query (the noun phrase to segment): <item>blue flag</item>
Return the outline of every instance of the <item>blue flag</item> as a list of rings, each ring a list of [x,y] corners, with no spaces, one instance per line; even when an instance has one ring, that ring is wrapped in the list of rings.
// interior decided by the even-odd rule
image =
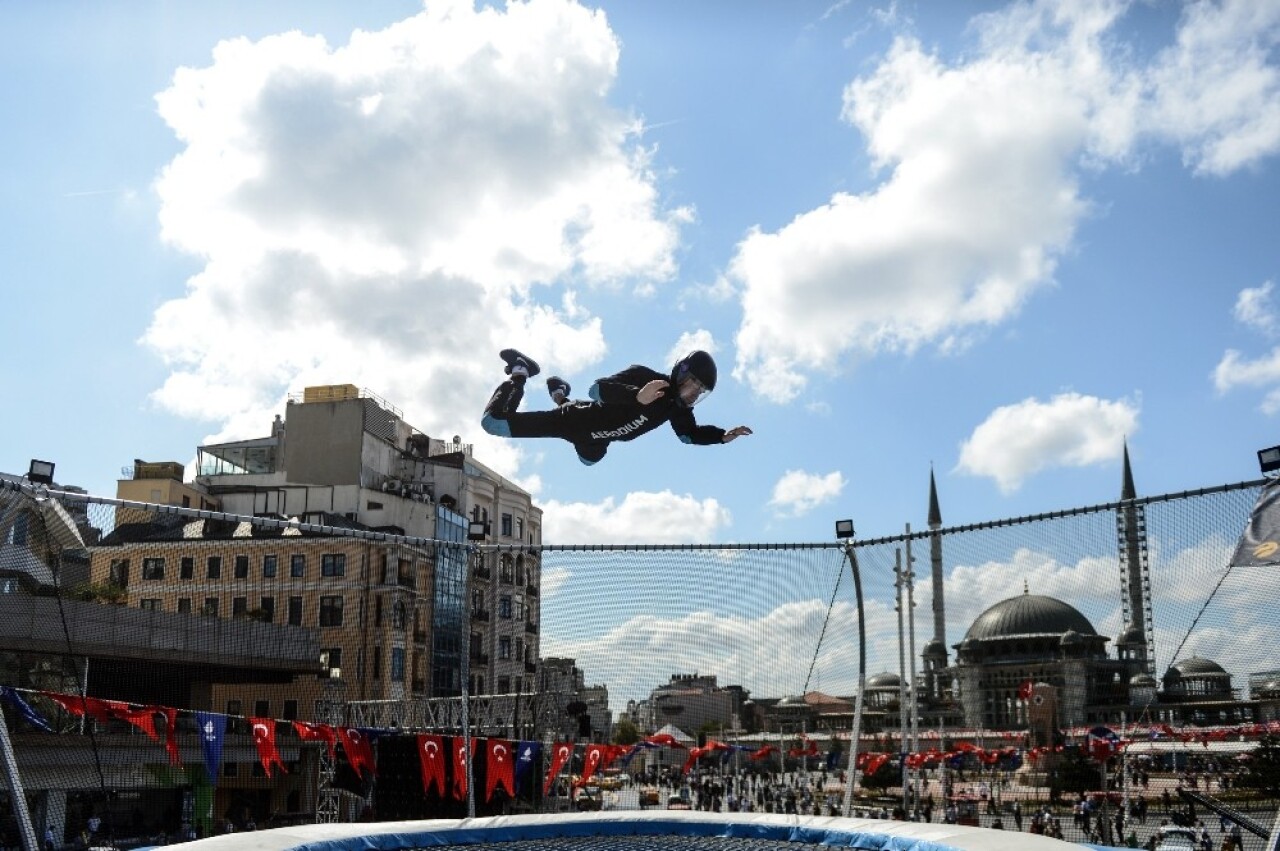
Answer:
[[[209,775],[211,784],[216,785],[219,774],[224,739],[227,721],[227,716],[218,713],[195,711],[195,715],[199,732],[206,768]]]
[[[517,792],[520,788],[524,778],[531,770],[539,758],[541,743],[534,741],[519,741],[517,748],[517,754],[514,779]]]
[[[47,732],[53,732],[49,723],[38,714],[23,698],[19,693],[9,686],[0,686],[0,696],[10,703],[23,719],[35,728]]]

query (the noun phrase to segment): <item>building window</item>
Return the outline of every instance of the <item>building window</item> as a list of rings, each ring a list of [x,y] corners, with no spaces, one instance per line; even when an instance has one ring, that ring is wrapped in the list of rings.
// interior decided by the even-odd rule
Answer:
[[[523,539],[524,535],[524,517],[515,517],[515,537],[518,539]]]
[[[377,680],[381,678],[381,669],[382,659],[381,646],[374,646],[372,656],[372,679]]]
[[[180,561],[180,570],[179,579],[194,579],[194,563],[195,559],[192,557],[183,557]]]
[[[343,597],[339,595],[326,595],[320,597],[319,606],[319,627],[334,627],[343,625]]]
[[[203,606],[201,611],[203,615],[216,617],[219,612],[219,598],[215,597],[210,597],[205,599]]]
[[[233,598],[232,616],[236,618],[243,618],[248,614],[247,598],[238,596]]]
[[[259,718],[269,718],[271,714],[270,709],[270,700],[257,700],[255,703],[255,716]]]
[[[161,600],[157,598],[141,599],[139,605],[142,610],[157,611],[161,611]]]
[[[162,557],[153,557],[151,558],[144,558],[142,564],[142,578],[145,580],[163,580],[165,577],[165,559]]]
[[[340,678],[342,662],[342,653],[341,648],[330,648],[322,651],[321,656],[322,665],[326,669],[326,673],[321,675],[322,678]],[[336,670],[337,674],[333,674]]]
[[[405,677],[405,649],[400,647],[394,647],[391,649],[390,662],[390,675],[391,681],[404,683]]]
[[[216,579],[220,578],[221,572],[222,560],[220,556],[211,556],[207,558],[207,579]]]
[[[503,513],[501,516],[501,534],[505,537],[511,537],[513,532],[513,516],[509,513]]]
[[[183,614],[190,614],[192,610],[192,603],[191,598],[180,598],[177,602],[177,612]]]
[[[403,601],[397,600],[393,606],[392,621],[392,629],[404,630],[407,626],[407,607]]]
[[[226,761],[223,765],[223,775],[226,777],[236,777],[238,772],[238,764],[231,761]]]
[[[289,625],[301,626],[303,622],[303,598],[299,596],[288,598],[288,606],[287,621]]]
[[[263,555],[263,578],[274,578],[277,576],[278,562],[278,555]]]
[[[249,557],[246,555],[236,555],[234,561],[234,566],[233,570],[235,579],[247,579],[249,572]]]
[[[114,585],[121,587],[128,587],[130,567],[129,559],[112,559],[109,572],[109,582]]]
[[[499,659],[507,660],[511,659],[512,647],[511,637],[503,635],[499,637],[498,650],[498,655]]]
[[[509,554],[504,554],[500,560],[499,569],[499,581],[505,584],[513,584],[513,572],[511,559]]]
[[[484,589],[473,589],[472,594],[472,605],[471,612],[476,613],[483,612],[485,607],[485,599],[486,595]]]
[[[510,595],[501,595],[498,601],[498,614],[500,618],[507,619],[512,619],[512,599]]]
[[[525,620],[526,611],[525,610],[524,594],[516,594],[514,598],[514,610],[513,617],[518,620]]]
[[[295,699],[285,699],[283,702],[282,719],[290,721],[298,719],[298,701]]]
[[[305,576],[306,562],[306,558],[305,554],[292,554],[290,560],[290,576],[293,578],[301,578]]]
[[[326,554],[322,556],[321,572],[323,577],[332,577],[343,576],[345,573],[345,554]]]
[[[510,677],[499,677],[497,680],[497,694],[503,695],[511,693],[510,682]]]
[[[523,557],[517,557],[515,564],[515,584],[520,585],[525,585],[525,569]]]
[[[262,614],[262,618],[265,622],[270,623],[274,622],[275,608],[275,597],[270,596],[260,598],[260,610]]]

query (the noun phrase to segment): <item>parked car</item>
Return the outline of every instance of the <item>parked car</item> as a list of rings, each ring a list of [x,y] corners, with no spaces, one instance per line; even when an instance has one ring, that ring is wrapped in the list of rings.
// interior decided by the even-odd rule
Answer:
[[[1157,830],[1155,837],[1155,851],[1195,851],[1198,847],[1196,832],[1190,828],[1173,826],[1164,826]]]
[[[598,811],[602,809],[603,805],[603,791],[599,786],[593,785],[589,785],[580,788],[578,791],[574,801],[575,807],[578,811]]]
[[[667,804],[667,809],[672,810],[690,810],[692,805],[683,797],[679,795],[670,795]]]

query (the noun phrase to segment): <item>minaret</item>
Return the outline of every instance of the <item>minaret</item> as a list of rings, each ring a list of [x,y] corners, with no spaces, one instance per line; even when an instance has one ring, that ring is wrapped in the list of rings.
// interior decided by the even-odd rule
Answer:
[[[1154,630],[1152,620],[1150,576],[1145,515],[1145,507],[1134,503],[1136,492],[1126,440],[1123,453],[1122,506],[1117,513],[1117,527],[1122,586],[1123,621],[1126,627],[1115,644],[1120,659],[1131,661],[1131,675],[1142,673],[1154,676],[1155,670],[1154,647]]]
[[[933,637],[924,647],[921,654],[923,663],[925,685],[930,698],[941,699],[945,691],[944,672],[947,666],[945,610],[942,553],[942,537],[939,533],[942,523],[934,474],[931,467],[928,518],[928,527],[931,531],[930,538],[930,555],[932,582]]]

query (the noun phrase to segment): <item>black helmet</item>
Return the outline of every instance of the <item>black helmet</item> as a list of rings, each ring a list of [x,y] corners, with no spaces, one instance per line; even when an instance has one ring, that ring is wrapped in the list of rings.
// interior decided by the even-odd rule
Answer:
[[[678,400],[688,407],[692,407],[712,392],[716,386],[717,374],[716,364],[710,354],[701,350],[695,350],[676,363],[671,374],[671,384],[678,392]]]

